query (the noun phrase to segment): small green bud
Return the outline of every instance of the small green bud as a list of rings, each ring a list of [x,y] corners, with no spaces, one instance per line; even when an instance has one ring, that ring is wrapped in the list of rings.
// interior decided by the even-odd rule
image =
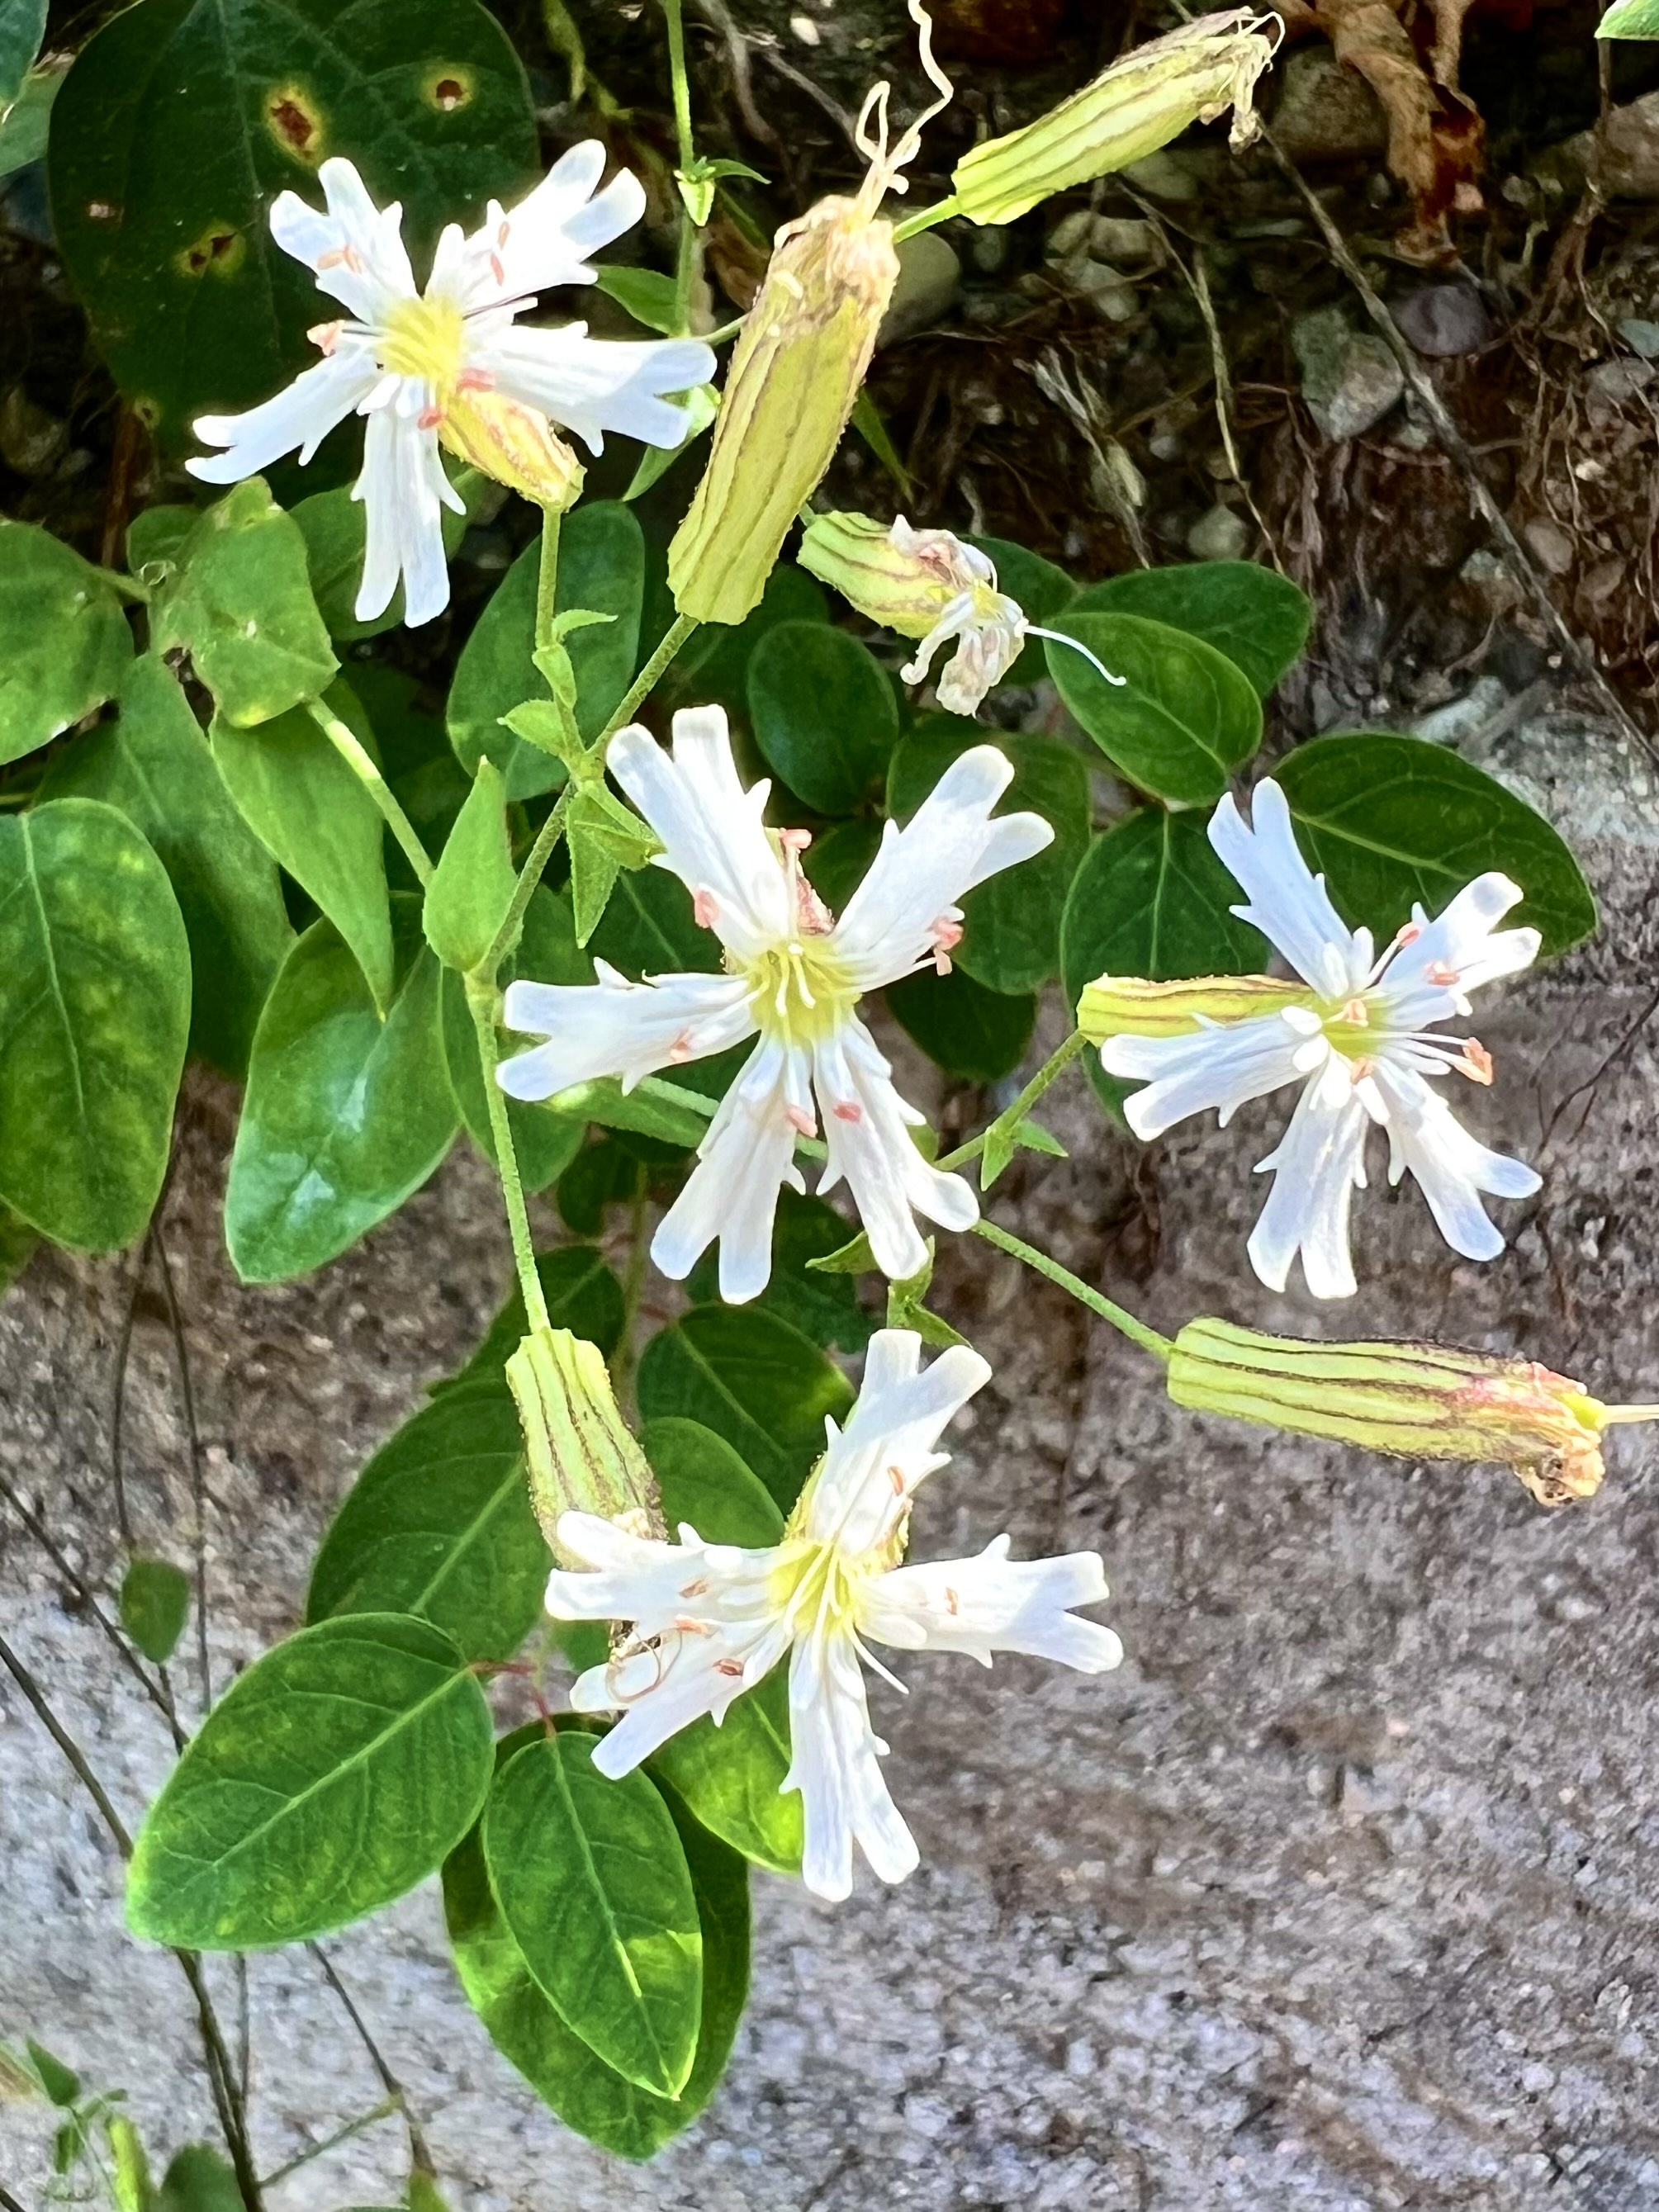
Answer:
[[[500,772],[486,757],[480,759],[471,787],[447,841],[425,894],[422,921],[427,940],[442,963],[464,973],[476,967],[485,957],[510,906],[517,883],[507,823],[505,784]]]
[[[1195,1033],[1207,1024],[1229,1024],[1297,1006],[1317,1009],[1317,996],[1304,986],[1262,975],[1200,977],[1165,981],[1105,975],[1085,986],[1078,1003],[1078,1025],[1091,1045],[1119,1035],[1164,1037]]]
[[[975,147],[957,167],[951,180],[959,212],[978,225],[1010,222],[1054,193],[1121,169],[1159,149],[1196,121],[1208,121],[1233,106],[1232,144],[1247,144],[1259,126],[1250,103],[1255,81],[1272,58],[1283,29],[1279,18],[1240,9],[1205,16],[1127,53],[1055,109],[1022,130]]]
[[[506,1363],[506,1376],[520,1413],[532,1506],[549,1543],[558,1557],[556,1531],[560,1516],[568,1510],[624,1522],[641,1534],[661,1532],[661,1519],[655,1480],[642,1451],[621,1415],[602,1354],[595,1346],[562,1328],[544,1328],[526,1335]]]
[[[1553,1505],[1594,1495],[1604,1476],[1600,1439],[1609,1425],[1659,1419],[1659,1406],[1608,1407],[1538,1362],[1434,1343],[1387,1340],[1328,1344],[1264,1334],[1206,1317],[1188,1324],[1176,1338],[1167,1375],[1169,1394],[1177,1405],[1301,1433],[1322,1437],[1414,1460],[1507,1464],[1540,1504]]]

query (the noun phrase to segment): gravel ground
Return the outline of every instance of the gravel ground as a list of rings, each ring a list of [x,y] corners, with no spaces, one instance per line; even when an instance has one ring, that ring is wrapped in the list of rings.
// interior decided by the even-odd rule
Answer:
[[[490,2050],[447,1968],[435,1884],[331,1948],[426,2126],[456,2212],[834,2212],[1088,2206],[1091,2212],[1650,2211],[1659,2202],[1655,1846],[1659,1844],[1659,1487],[1654,1431],[1625,1431],[1596,1501],[1547,1516],[1502,1472],[1408,1468],[1195,1419],[1167,1407],[1146,1362],[1002,1258],[976,1247],[948,1258],[939,1299],[997,1368],[916,1530],[921,1553],[978,1546],[1004,1527],[1024,1549],[1098,1545],[1130,1656],[1118,1674],[1088,1682],[1031,1663],[915,1662],[911,1699],[876,1693],[894,1781],[926,1862],[908,1887],[826,1909],[782,1881],[757,1881],[755,2002],[713,2111],[650,2169],[625,2168],[562,2132]],[[1473,1118],[1547,1171],[1503,1262],[1484,1270],[1450,1259],[1417,1200],[1375,1189],[1361,1201],[1361,1295],[1339,1316],[1262,1292],[1243,1270],[1268,1108],[1136,1154],[1071,1090],[1051,1116],[1073,1158],[1016,1167],[999,1214],[1166,1326],[1206,1308],[1272,1328],[1449,1334],[1529,1351],[1610,1397],[1659,1395],[1659,1024],[1620,1044],[1659,980],[1659,811],[1651,771],[1598,726],[1557,713],[1502,738],[1492,764],[1543,804],[1578,846],[1605,903],[1604,938],[1481,1014],[1500,1077]],[[355,1469],[477,1334],[505,1283],[506,1250],[487,1176],[459,1153],[401,1217],[319,1279],[273,1291],[234,1284],[216,1226],[229,1107],[195,1090],[166,1218],[207,1450],[213,1668],[220,1682],[293,1624],[310,1552]],[[185,1990],[170,1960],[119,1935],[119,1863],[55,1751],[9,1682],[0,1688],[0,2032],[33,2031],[100,2086],[121,2087],[159,2146],[211,2130]],[[0,1307],[0,1463],[95,1580],[114,1559],[107,1417],[128,1267],[44,1256]],[[0,1530],[0,1613],[131,1822],[168,1767],[167,1739],[42,1555],[7,1522]],[[267,2172],[377,2101],[379,2087],[309,1959],[278,1954],[251,1966],[252,2127]],[[189,1475],[166,1316],[158,1300],[140,1309],[128,1405],[128,1474],[141,1527],[189,1526]],[[384,2122],[271,2191],[272,2212],[319,2212],[399,2193],[401,2130]],[[37,2108],[0,2106],[0,2176],[35,2212],[48,2136]]]

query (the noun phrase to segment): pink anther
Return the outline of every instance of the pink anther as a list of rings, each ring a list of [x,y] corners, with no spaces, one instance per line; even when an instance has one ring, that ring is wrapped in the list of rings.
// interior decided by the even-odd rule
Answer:
[[[836,1102],[833,1109],[835,1118],[854,1125],[860,1122],[864,1117],[863,1106],[856,1101]]]
[[[433,406],[422,410],[417,417],[417,427],[424,430],[435,429],[444,419],[442,408]]]
[[[1491,1086],[1494,1079],[1494,1062],[1489,1051],[1475,1038],[1466,1040],[1462,1057],[1453,1064],[1471,1079],[1485,1086]]]
[[[714,894],[707,887],[698,889],[694,898],[694,919],[700,927],[708,928],[715,926],[720,908]]]
[[[793,1127],[802,1136],[811,1138],[817,1133],[817,1122],[811,1113],[800,1106],[792,1104],[786,1107],[786,1117]]]
[[[334,353],[343,328],[343,321],[337,320],[321,323],[310,327],[307,332],[307,339],[315,345],[325,357],[331,357]]]
[[[492,373],[481,368],[467,368],[461,371],[456,380],[456,389],[461,392],[486,392],[495,390],[495,380]]]

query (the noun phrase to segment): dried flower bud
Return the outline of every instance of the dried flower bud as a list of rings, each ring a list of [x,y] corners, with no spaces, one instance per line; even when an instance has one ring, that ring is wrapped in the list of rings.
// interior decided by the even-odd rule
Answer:
[[[641,1534],[661,1532],[656,1486],[649,1465],[617,1405],[604,1358],[595,1346],[564,1329],[543,1328],[526,1336],[506,1363],[506,1376],[521,1417],[532,1504],[548,1541],[557,1555],[556,1532],[561,1514],[575,1510],[619,1522]]]
[[[1275,52],[1283,27],[1278,16],[1235,9],[1203,17],[1129,52],[1050,112],[1020,131],[975,147],[957,167],[951,181],[959,211],[977,225],[1007,223],[1060,191],[1122,168],[1158,149],[1196,121],[1208,121],[1233,106],[1232,144],[1247,144],[1258,126],[1250,102],[1255,82]]]
[[[776,234],[772,258],[733,351],[704,477],[669,550],[669,579],[678,611],[699,621],[737,623],[758,604],[790,525],[817,485],[835,453],[858,397],[899,271],[892,225],[876,212],[890,191],[905,189],[900,170],[916,153],[921,127],[951,95],[932,58],[930,23],[918,0],[910,0],[924,68],[943,96],[889,149],[885,83],[874,87],[858,122],[857,142],[871,166],[855,197],[828,197]]]
[[[1195,1033],[1207,1025],[1232,1023],[1299,1006],[1314,1008],[1317,996],[1304,986],[1261,975],[1201,977],[1164,981],[1104,975],[1086,986],[1079,997],[1077,1024],[1090,1042],[1097,1045],[1117,1035],[1164,1037]]]
[[[449,399],[439,427],[441,441],[459,458],[530,501],[548,509],[562,511],[572,505],[581,490],[585,471],[572,449],[557,435],[546,418],[492,392],[469,390],[457,392]]]
[[[1594,1495],[1603,1478],[1601,1437],[1610,1425],[1659,1419],[1659,1406],[1607,1407],[1540,1363],[1428,1342],[1388,1341],[1328,1344],[1267,1335],[1207,1317],[1188,1324],[1177,1336],[1168,1372],[1169,1395],[1180,1405],[1301,1433],[1338,1439],[1386,1454],[1418,1460],[1507,1464],[1540,1504],[1553,1505]]]

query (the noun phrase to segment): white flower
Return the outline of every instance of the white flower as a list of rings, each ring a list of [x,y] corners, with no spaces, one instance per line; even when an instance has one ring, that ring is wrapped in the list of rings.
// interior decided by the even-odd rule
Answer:
[[[1481,1193],[1520,1199],[1540,1188],[1540,1176],[1523,1163],[1491,1152],[1466,1131],[1430,1083],[1454,1070],[1484,1085],[1492,1081],[1492,1061],[1480,1043],[1433,1034],[1435,1025],[1470,1012],[1469,994],[1481,985],[1528,967],[1540,948],[1536,930],[1494,928],[1523,894],[1507,876],[1491,871],[1468,884],[1432,921],[1419,906],[1379,959],[1368,929],[1348,930],[1300,854],[1283,793],[1270,780],[1255,787],[1249,826],[1228,795],[1210,824],[1211,843],[1249,896],[1232,911],[1262,931],[1310,987],[1305,1003],[1176,1036],[1111,1036],[1102,1047],[1102,1065],[1116,1075],[1149,1079],[1124,1109],[1134,1133],[1149,1139],[1188,1116],[1217,1108],[1224,1125],[1241,1103],[1295,1081],[1304,1086],[1281,1143],[1259,1166],[1276,1176],[1249,1243],[1249,1257],[1261,1281],[1281,1291],[1298,1253],[1309,1290],[1321,1298],[1352,1295],[1356,1287],[1348,1242],[1352,1191],[1364,1187],[1366,1132],[1376,1122],[1389,1133],[1390,1182],[1412,1173],[1449,1245],[1470,1259],[1496,1258],[1504,1242],[1483,1207]]]
[[[887,533],[893,549],[922,564],[951,594],[911,659],[900,672],[903,682],[918,685],[927,680],[934,657],[945,645],[955,640],[957,648],[936,684],[939,707],[949,713],[972,717],[987,695],[1013,665],[1028,635],[1055,640],[1084,654],[1104,681],[1121,687],[1127,680],[1109,672],[1090,650],[1075,641],[1030,623],[1017,600],[1000,590],[996,567],[987,554],[943,529],[915,529],[900,515]]]
[[[759,1042],[715,1112],[693,1175],[655,1232],[651,1255],[665,1275],[682,1279],[718,1237],[721,1297],[737,1303],[757,1296],[769,1279],[773,1223],[780,1187],[805,1188],[793,1158],[797,1136],[814,1136],[820,1109],[828,1159],[819,1191],[847,1180],[879,1267],[896,1280],[918,1273],[927,1256],[912,1210],[955,1231],[973,1226],[978,1205],[966,1181],[933,1168],[908,1133],[923,1120],[898,1097],[889,1065],[854,1011],[859,997],[931,965],[945,971],[963,930],[958,901],[978,883],[1047,847],[1053,830],[1035,813],[989,818],[1013,771],[1004,755],[988,744],[960,754],[904,830],[889,820],[875,861],[838,921],[824,908],[799,870],[806,832],[768,833],[762,818],[770,786],[739,784],[722,708],[712,706],[675,714],[672,756],[638,725],[617,733],[607,764],[665,846],[657,859],[692,892],[696,918],[725,945],[725,974],[665,975],[633,984],[601,961],[594,986],[563,987],[516,981],[505,994],[506,1026],[549,1041],[498,1067],[501,1086],[519,1099],[544,1099],[594,1078],[617,1076],[629,1088],[646,1075],[718,1053],[758,1033]]]
[[[622,1709],[625,1717],[597,1746],[593,1765],[613,1778],[629,1772],[678,1730],[708,1713],[720,1723],[733,1700],[788,1654],[793,1762],[782,1787],[800,1792],[805,1823],[804,1881],[819,1896],[842,1899],[850,1892],[854,1841],[883,1881],[901,1881],[919,1863],[915,1843],[889,1795],[877,1760],[887,1749],[870,1727],[861,1662],[894,1680],[866,1648],[866,1638],[900,1649],[961,1651],[989,1666],[994,1651],[1030,1653],[1090,1674],[1115,1667],[1122,1648],[1113,1631],[1069,1612],[1108,1595],[1101,1560],[1093,1552],[1014,1563],[1005,1535],[976,1558],[902,1567],[912,1498],[921,1480],[949,1460],[934,1448],[945,1426],[990,1376],[988,1364],[966,1347],[952,1347],[919,1372],[920,1337],[909,1331],[882,1330],[871,1340],[862,1392],[842,1433],[828,1419],[828,1449],[808,1481],[778,1547],[757,1551],[706,1543],[686,1524],[677,1543],[641,1539],[596,1516],[566,1512],[557,1525],[558,1548],[593,1571],[553,1571],[546,1603],[555,1619],[629,1621],[629,1642],[574,1683],[571,1703],[579,1712]]]
[[[384,612],[403,577],[408,623],[429,621],[448,603],[440,507],[461,508],[440,462],[440,434],[447,413],[484,394],[572,429],[597,453],[608,429],[671,447],[684,437],[684,416],[662,396],[703,383],[714,372],[714,355],[698,341],[613,343],[590,340],[580,322],[556,328],[518,328],[514,319],[545,289],[594,281],[586,257],[639,220],[646,201],[638,179],[624,170],[596,194],[605,157],[597,141],[575,146],[512,212],[491,201],[483,226],[469,238],[454,224],[441,234],[425,292],[417,290],[401,235],[401,204],[377,209],[352,163],[337,157],[320,166],[325,213],[285,191],[271,205],[269,222],[278,245],[313,270],[319,286],[348,307],[351,319],[319,323],[309,333],[324,358],[276,397],[241,416],[200,417],[197,435],[227,452],[189,462],[193,474],[213,483],[238,482],[296,447],[306,463],[325,435],[354,410],[368,417],[363,470],[354,492],[367,507],[367,559],[356,612],[364,621]]]

